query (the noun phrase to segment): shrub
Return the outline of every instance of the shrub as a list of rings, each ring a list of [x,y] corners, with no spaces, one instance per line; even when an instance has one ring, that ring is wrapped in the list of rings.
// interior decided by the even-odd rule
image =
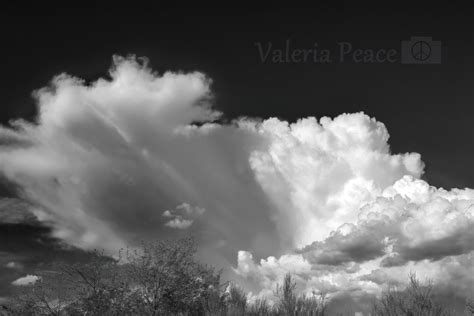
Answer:
[[[68,265],[60,264],[51,271],[41,273],[41,279],[28,291],[20,294],[6,307],[9,313],[15,315],[159,315],[198,314],[212,313],[209,302],[215,297],[219,298],[220,274],[213,269],[198,263],[193,259],[196,248],[192,239],[186,238],[173,243],[166,242],[144,243],[140,249],[127,252],[117,260],[106,257],[102,254],[96,253],[88,263]]]
[[[231,283],[227,288],[224,294],[224,298],[226,315],[245,315],[247,306],[247,294],[235,284]]]
[[[167,314],[177,314],[187,312],[203,312],[202,302],[209,296],[214,289],[219,288],[220,275],[211,268],[202,265],[193,260],[196,249],[194,242],[190,237],[174,243],[160,241],[155,243],[142,244],[142,249],[127,253],[126,273],[132,281],[132,285],[143,300],[141,308],[146,315]]]
[[[262,298],[263,299],[258,299],[252,304],[248,306],[247,311],[247,315],[256,316],[264,316],[276,314],[278,313],[272,309],[266,299]]]
[[[275,293],[279,299],[278,308],[279,312],[285,315],[292,315],[290,316],[296,315],[297,309],[296,281],[295,283],[290,273],[288,273],[285,275],[282,285],[278,284]]]
[[[434,285],[430,282],[424,285],[420,284],[414,273],[409,276],[409,284],[405,290],[401,291],[397,291],[391,289],[382,294],[382,296],[375,304],[373,310],[373,315],[378,316],[399,316],[403,315],[410,316],[446,316],[450,314],[433,300],[432,290]]]
[[[277,286],[275,293],[279,300],[277,307],[277,313],[283,315],[300,315],[323,316],[325,312],[326,302],[325,295],[321,295],[317,296],[314,292],[312,296],[298,296],[296,293],[296,283],[293,279],[290,273],[287,273],[284,278],[282,284]]]

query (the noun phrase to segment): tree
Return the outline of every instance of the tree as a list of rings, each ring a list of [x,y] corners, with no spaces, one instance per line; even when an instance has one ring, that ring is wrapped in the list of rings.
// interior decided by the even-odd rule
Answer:
[[[286,315],[300,315],[323,316],[326,308],[326,296],[322,294],[318,296],[314,292],[312,296],[303,295],[299,297],[296,293],[296,283],[289,272],[285,276],[282,284],[277,286],[275,293],[279,300],[277,308],[279,314]]]
[[[126,253],[126,258],[129,263],[126,267],[126,274],[131,278],[134,290],[143,300],[143,310],[146,315],[176,314],[187,312],[203,312],[206,304],[202,304],[219,289],[220,273],[216,273],[214,269],[198,263],[193,259],[197,248],[192,238],[186,238],[174,243],[160,241],[155,243],[143,243],[141,249]]]
[[[117,260],[96,252],[90,261],[84,264],[59,264],[53,269],[40,272],[41,279],[27,291],[19,294],[7,308],[10,314],[17,315],[158,315],[199,314],[210,313],[211,304],[209,302],[219,296],[220,273],[195,261],[194,256],[196,249],[193,238],[187,238],[172,242],[163,242],[145,243],[139,248],[120,253]]]
[[[434,289],[431,281],[424,285],[420,283],[415,274],[410,274],[409,279],[409,284],[404,291],[398,291],[390,289],[381,295],[383,296],[375,303],[373,310],[373,315],[378,316],[399,316],[403,315],[408,316],[446,316],[450,314],[433,300],[432,290]]]
[[[296,282],[294,282],[290,272],[285,275],[282,285],[278,284],[275,293],[279,299],[279,303],[278,308],[280,312],[284,313],[284,315],[292,315],[290,316],[296,315],[296,306],[297,302],[296,287]]]
[[[225,315],[245,315],[247,308],[247,294],[240,288],[236,285],[231,283],[228,286],[223,296],[224,300],[225,308]]]

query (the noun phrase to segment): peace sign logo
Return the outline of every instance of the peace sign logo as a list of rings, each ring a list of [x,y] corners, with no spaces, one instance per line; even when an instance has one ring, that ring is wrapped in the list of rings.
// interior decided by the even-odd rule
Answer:
[[[432,37],[419,36],[415,36],[406,41],[401,41],[401,64],[441,64],[441,41],[432,40]]]
[[[413,58],[418,61],[424,61],[428,60],[431,55],[431,46],[425,41],[417,41],[412,45],[411,49],[411,53]]]

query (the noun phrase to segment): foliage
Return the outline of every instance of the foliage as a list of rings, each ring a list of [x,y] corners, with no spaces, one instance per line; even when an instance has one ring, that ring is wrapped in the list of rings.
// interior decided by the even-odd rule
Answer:
[[[246,311],[247,307],[247,294],[241,289],[237,285],[231,284],[228,288],[225,295],[226,314],[231,315],[244,315]]]
[[[263,298],[264,299],[258,299],[252,304],[248,306],[247,311],[246,310],[247,315],[255,316],[268,315],[278,314],[278,312],[270,306],[267,300]]]
[[[451,315],[433,300],[433,286],[431,281],[424,285],[421,284],[414,273],[409,276],[409,286],[403,291],[390,290],[386,291],[374,306],[373,315],[378,316],[431,316],[444,316]]]
[[[120,254],[119,259],[112,259],[97,253],[89,263],[69,265],[61,264],[52,271],[41,273],[41,278],[29,291],[19,294],[7,308],[10,314],[17,315],[160,315],[201,314],[208,313],[209,303],[212,297],[219,296],[220,273],[195,261],[194,256],[196,248],[192,239],[186,238],[174,243],[163,242],[145,243],[137,250],[130,250]]]
[[[275,293],[279,300],[277,308],[280,314],[293,316],[300,315],[322,316],[325,312],[326,303],[324,294],[317,296],[313,293],[313,296],[298,296],[296,292],[296,283],[290,273],[285,275],[282,285],[277,285],[276,293]]]

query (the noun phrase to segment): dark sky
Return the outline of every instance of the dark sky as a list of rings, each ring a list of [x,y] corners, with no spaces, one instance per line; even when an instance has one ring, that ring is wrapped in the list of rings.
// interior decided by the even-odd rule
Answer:
[[[308,116],[335,116],[341,113],[363,111],[386,124],[391,135],[392,152],[416,151],[420,153],[427,165],[427,179],[434,185],[448,188],[474,186],[474,170],[470,167],[474,157],[472,123],[474,99],[472,84],[474,78],[473,45],[473,8],[445,3],[443,7],[426,6],[380,7],[367,8],[320,4],[318,8],[282,9],[271,7],[264,9],[225,9],[163,8],[158,5],[135,8],[106,7],[93,9],[80,7],[60,8],[30,8],[8,5],[2,11],[0,18],[2,76],[0,117],[3,124],[14,118],[34,118],[35,108],[31,93],[35,89],[45,86],[54,75],[64,72],[89,80],[105,75],[113,54],[147,56],[155,70],[201,70],[214,80],[213,89],[216,96],[216,106],[230,118],[243,115],[264,117],[275,116],[290,120]],[[255,42],[282,48],[287,40],[296,48],[311,48],[317,42],[319,47],[336,50],[338,41],[351,42],[354,48],[400,48],[400,40],[408,40],[412,36],[429,36],[442,42],[442,63],[431,65],[345,63],[262,63]]]

